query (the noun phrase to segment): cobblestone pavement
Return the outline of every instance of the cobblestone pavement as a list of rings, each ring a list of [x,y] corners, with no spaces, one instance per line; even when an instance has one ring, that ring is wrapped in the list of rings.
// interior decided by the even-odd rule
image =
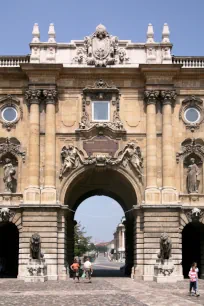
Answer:
[[[188,297],[188,280],[183,281],[175,284],[159,284],[152,282],[134,281],[128,278],[108,278],[94,278],[91,284],[86,281],[81,281],[81,283],[75,283],[70,279],[66,281],[51,281],[44,283],[25,283],[22,281],[16,280],[0,279],[0,305],[15,306],[65,306],[69,305],[76,306],[127,306],[131,305],[140,306],[187,306],[194,305],[199,306],[204,305],[204,281],[200,279],[199,284],[200,297]]]

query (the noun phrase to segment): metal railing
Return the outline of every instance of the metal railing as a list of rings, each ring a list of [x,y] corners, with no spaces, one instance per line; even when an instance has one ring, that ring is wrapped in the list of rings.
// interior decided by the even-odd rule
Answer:
[[[204,68],[204,56],[192,56],[194,57],[186,56],[173,56],[172,59],[172,63],[175,64],[181,64],[183,68]]]
[[[30,61],[30,55],[25,55],[27,56],[0,56],[0,67],[18,67],[21,65],[19,64],[29,63]]]

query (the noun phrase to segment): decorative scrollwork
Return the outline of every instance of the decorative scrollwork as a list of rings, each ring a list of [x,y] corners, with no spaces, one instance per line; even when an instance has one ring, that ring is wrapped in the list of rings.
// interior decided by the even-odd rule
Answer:
[[[127,63],[129,59],[126,50],[123,48],[118,48],[118,38],[109,34],[106,29],[104,25],[101,24],[96,27],[96,31],[90,36],[85,36],[84,43],[83,47],[79,47],[76,52],[76,56],[73,59],[73,63],[82,64],[86,64],[92,66],[101,67],[105,67],[109,65],[122,64]]]
[[[83,153],[76,147],[72,145],[64,146],[61,151],[62,163],[62,167],[60,173],[60,178],[62,179],[64,175],[75,169],[81,165],[89,166],[90,165],[101,166],[105,167],[106,166],[121,166],[125,168],[129,165],[133,167],[137,174],[140,179],[142,178],[143,159],[142,156],[141,151],[139,146],[132,142],[129,142],[117,155],[117,157],[110,157],[106,155],[102,154],[97,154],[96,156],[92,156],[85,158]]]
[[[15,213],[8,208],[6,207],[2,208],[0,210],[0,217],[3,223],[4,222],[9,222],[10,218],[14,217]]]
[[[204,216],[204,212],[200,209],[195,207],[193,209],[189,210],[190,209],[186,209],[184,210],[183,208],[183,212],[186,216],[189,222],[198,222],[202,220]]]
[[[20,142],[15,138],[10,138],[6,137],[8,138],[0,138],[0,157],[6,154],[6,153],[10,153],[14,155],[14,156],[18,156],[22,157],[23,162],[25,162],[25,158],[26,154],[25,151],[22,151],[21,148]]]
[[[179,163],[180,158],[184,159],[189,155],[193,153],[199,156],[201,159],[202,161],[204,158],[204,143],[202,139],[196,139],[194,138],[190,139],[191,138],[187,139],[183,142],[182,143],[181,147],[181,151],[176,153],[176,162]]]

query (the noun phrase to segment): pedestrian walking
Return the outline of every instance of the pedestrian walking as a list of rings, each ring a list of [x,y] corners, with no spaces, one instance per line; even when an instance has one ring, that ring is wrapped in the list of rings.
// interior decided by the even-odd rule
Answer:
[[[83,268],[86,275],[86,278],[89,279],[90,284],[91,282],[91,276],[93,272],[93,270],[92,263],[91,263],[89,258],[87,256],[85,263],[84,261],[84,265]]]
[[[196,284],[196,280],[198,276],[197,277],[196,267],[195,263],[193,263],[191,268],[189,272],[190,283],[189,294],[189,295],[193,295],[192,290],[192,289],[194,290],[194,294],[197,296],[198,296],[197,293]]]
[[[198,276],[199,270],[196,262],[195,262],[191,265],[194,266],[195,266],[195,270],[197,274],[196,283],[196,291],[198,297],[200,295],[198,291]],[[191,269],[189,270],[192,270],[192,266]]]
[[[79,281],[79,270],[80,266],[76,259],[74,259],[74,263],[71,265],[71,269],[73,272],[73,278],[74,282],[76,277],[77,278],[79,283],[80,279]]]

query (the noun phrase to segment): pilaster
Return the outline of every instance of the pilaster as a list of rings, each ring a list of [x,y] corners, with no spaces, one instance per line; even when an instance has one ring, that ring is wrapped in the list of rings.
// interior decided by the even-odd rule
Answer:
[[[56,89],[51,89],[47,90],[43,90],[42,92],[46,105],[46,114],[45,137],[45,182],[44,187],[41,192],[41,204],[49,204],[56,203],[56,117],[55,113],[56,109],[55,106],[57,97],[57,93]]]
[[[146,90],[144,93],[146,105],[146,115],[147,113],[146,122],[146,131],[147,135],[146,138],[147,142],[146,151],[147,151],[146,156],[147,165],[146,170],[146,182],[145,199],[145,203],[151,204],[160,203],[160,192],[157,186],[157,147],[156,142],[157,144],[156,127],[156,106],[160,91],[156,90]]]
[[[37,89],[28,89],[25,94],[25,97],[28,103],[30,110],[30,125],[29,144],[29,166],[28,187],[24,193],[24,202],[27,203],[36,204],[40,203],[40,190],[39,186],[40,168],[40,124],[39,107],[41,99],[41,91]]]
[[[175,162],[173,155],[174,150],[173,149],[173,138],[172,115],[172,109],[174,105],[176,98],[176,94],[175,90],[165,90],[161,91],[162,107],[163,120],[162,127],[162,175],[163,179],[162,198],[162,203],[165,204],[169,203],[170,204],[178,204],[178,195],[175,188],[174,184]]]

